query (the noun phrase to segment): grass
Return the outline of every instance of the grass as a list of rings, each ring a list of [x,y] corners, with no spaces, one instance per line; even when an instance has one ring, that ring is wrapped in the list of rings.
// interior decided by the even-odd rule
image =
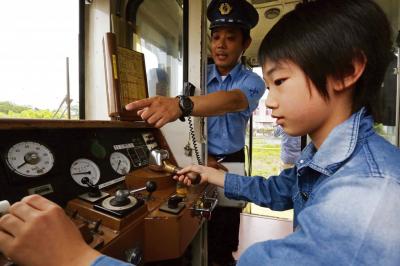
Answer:
[[[262,176],[266,178],[272,175],[278,175],[280,172],[280,167],[281,163],[280,156],[281,149],[280,144],[280,139],[278,138],[267,137],[261,136],[263,137],[254,137],[253,140],[252,163],[252,176]],[[292,220],[293,214],[292,210],[281,212],[276,212],[264,207],[260,207],[253,203],[247,205],[244,211],[245,212],[252,214],[267,216],[272,217],[276,217],[285,219]]]
[[[253,176],[257,175],[258,176],[268,177],[272,175],[277,175],[280,171],[280,150],[281,152],[280,144],[274,144],[268,143],[268,139],[258,137],[258,138],[253,139],[252,164],[252,171],[251,175]]]

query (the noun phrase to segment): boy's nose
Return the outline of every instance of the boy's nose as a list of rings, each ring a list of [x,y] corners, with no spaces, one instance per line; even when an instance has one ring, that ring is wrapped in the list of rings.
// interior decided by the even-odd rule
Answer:
[[[265,102],[265,104],[267,108],[274,109],[278,108],[279,105],[278,102],[273,96],[270,90],[267,97],[267,98]]]

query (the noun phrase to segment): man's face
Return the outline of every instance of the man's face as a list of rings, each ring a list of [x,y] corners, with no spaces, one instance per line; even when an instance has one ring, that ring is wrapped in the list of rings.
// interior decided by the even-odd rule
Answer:
[[[250,39],[243,43],[243,35],[241,30],[237,28],[233,27],[219,27],[212,30],[211,39],[211,51],[214,62],[221,75],[227,75],[230,71],[237,63],[244,50],[250,45]]]

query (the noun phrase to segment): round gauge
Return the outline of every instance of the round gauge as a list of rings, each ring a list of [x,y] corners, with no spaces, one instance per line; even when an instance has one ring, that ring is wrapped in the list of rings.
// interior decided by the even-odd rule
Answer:
[[[9,168],[14,172],[22,176],[29,177],[37,177],[43,175],[47,173],[53,168],[54,164],[54,157],[50,150],[45,146],[39,143],[30,141],[26,141],[17,143],[11,147],[8,151],[6,161]]]
[[[100,170],[98,166],[92,161],[88,159],[82,158],[75,160],[72,164],[70,168],[70,173],[74,181],[81,186],[89,187],[89,181],[91,185],[96,185],[98,182],[100,178]]]
[[[129,158],[127,156],[120,152],[114,152],[110,155],[110,159],[111,167],[119,174],[124,175],[128,173],[130,171],[131,165]]]

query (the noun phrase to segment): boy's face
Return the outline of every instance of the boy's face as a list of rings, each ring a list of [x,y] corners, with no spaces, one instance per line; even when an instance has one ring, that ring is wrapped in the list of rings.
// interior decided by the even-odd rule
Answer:
[[[294,136],[300,136],[309,134],[312,139],[320,137],[327,137],[327,130],[330,130],[329,124],[331,120],[332,110],[330,109],[332,102],[324,99],[319,93],[313,83],[309,80],[301,69],[295,64],[289,61],[277,62],[267,61],[263,67],[263,76],[269,91],[266,103],[267,108],[272,109],[272,116],[276,118],[276,123],[282,126],[287,134]]]
[[[239,28],[231,27],[219,27],[212,30],[211,39],[211,51],[214,62],[221,75],[227,75],[230,71],[237,63],[244,50],[250,45],[250,39],[243,43],[243,37],[242,32]]]

